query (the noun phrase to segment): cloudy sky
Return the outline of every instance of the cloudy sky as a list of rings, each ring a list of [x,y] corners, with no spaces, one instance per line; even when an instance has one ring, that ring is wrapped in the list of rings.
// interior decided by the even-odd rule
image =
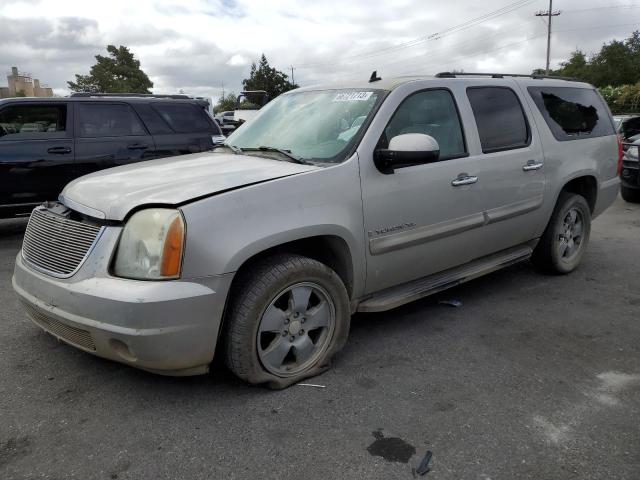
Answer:
[[[67,94],[66,81],[74,79],[74,73],[87,73],[97,53],[105,53],[106,44],[125,45],[132,50],[153,82],[155,93],[174,93],[180,90],[194,95],[219,96],[224,82],[225,92],[238,91],[253,62],[264,52],[272,65],[288,73],[294,67],[295,81],[301,85],[358,77],[367,78],[375,68],[381,76],[421,73],[431,74],[447,70],[519,72],[528,73],[534,68],[544,67],[546,50],[546,20],[534,15],[536,11],[548,9],[548,0],[486,0],[482,1],[441,0],[159,0],[0,0],[0,69],[5,72],[15,65],[52,86],[57,94]],[[556,65],[577,48],[591,53],[613,38],[623,39],[640,26],[640,0],[554,0],[554,7],[563,13],[554,19],[552,65]]]

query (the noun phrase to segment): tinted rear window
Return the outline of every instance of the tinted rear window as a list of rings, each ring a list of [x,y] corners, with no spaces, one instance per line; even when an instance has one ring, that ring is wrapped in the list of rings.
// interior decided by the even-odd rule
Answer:
[[[488,153],[526,147],[529,143],[529,130],[527,121],[518,97],[512,89],[504,87],[472,87],[466,90],[473,111],[481,142],[483,153]]]
[[[529,87],[528,90],[556,139],[560,141],[564,141],[605,136],[614,134],[614,128],[610,115],[603,102],[595,90],[589,89],[565,87]]]
[[[125,104],[89,103],[77,103],[76,110],[78,114],[79,136],[83,138],[108,137],[131,136],[138,136],[147,134],[142,124],[136,114],[130,106]]]
[[[180,133],[203,132],[212,132],[217,130],[209,120],[204,110],[200,107],[189,104],[164,104],[154,104],[153,107],[174,131]]]

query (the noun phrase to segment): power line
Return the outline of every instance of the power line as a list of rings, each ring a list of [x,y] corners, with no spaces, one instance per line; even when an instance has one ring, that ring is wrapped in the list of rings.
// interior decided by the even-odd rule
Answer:
[[[514,46],[525,43],[537,38],[543,37],[546,34],[536,34],[528,37],[520,41],[514,42],[492,49],[482,51],[471,54],[458,57],[454,60],[445,63],[441,63],[438,65],[448,65],[464,59],[471,58],[505,49]],[[576,31],[583,31],[604,30],[612,28],[633,26],[634,27],[640,25],[639,21],[634,23],[630,23],[609,25],[594,27],[582,27],[566,29],[556,30],[555,33],[560,33]],[[408,69],[398,73],[409,73]]]
[[[362,60],[370,58],[395,52],[399,50],[415,46],[427,41],[436,40],[460,31],[465,30],[514,11],[534,2],[540,0],[519,0],[503,7],[475,18],[453,26],[446,29],[392,46],[361,54],[344,57],[340,60]],[[298,65],[297,68],[310,68],[322,66],[332,65],[336,62],[322,62],[318,63]]]
[[[453,51],[467,45],[477,45],[479,42],[487,40],[497,36],[503,36],[506,34],[515,30],[523,31],[524,27],[535,22],[535,20],[531,20],[514,25],[514,27],[509,29],[496,31],[495,33],[488,35],[484,35],[471,38],[462,42],[458,42],[436,50],[429,50],[426,54],[422,54],[387,63],[380,65],[380,68],[384,68],[389,66],[403,63],[409,61],[414,61],[417,59],[431,58],[435,56],[437,57],[439,53]]]
[[[628,4],[624,5],[612,5],[600,7],[596,7],[581,9],[562,10],[562,13],[579,13],[600,10],[612,9],[616,9],[620,8],[622,9],[631,8],[640,8],[640,4]]]

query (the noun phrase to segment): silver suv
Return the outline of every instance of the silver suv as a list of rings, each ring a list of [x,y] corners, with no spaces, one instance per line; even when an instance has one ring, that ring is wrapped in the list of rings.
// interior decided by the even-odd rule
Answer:
[[[214,151],[114,168],[79,178],[66,186],[58,201],[34,209],[15,268],[13,286],[35,323],[61,340],[90,353],[164,375],[204,374],[217,353],[232,371],[247,382],[280,388],[324,371],[347,340],[351,313],[384,311],[526,259],[547,272],[565,274],[577,268],[588,243],[591,221],[613,202],[619,191],[620,150],[610,111],[591,85],[558,79],[501,75],[443,75],[402,78],[294,90],[270,102],[251,123],[245,124]]]

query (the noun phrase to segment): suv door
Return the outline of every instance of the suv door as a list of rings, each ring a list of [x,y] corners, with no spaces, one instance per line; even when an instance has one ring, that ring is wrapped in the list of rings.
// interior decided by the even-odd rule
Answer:
[[[490,254],[528,241],[539,236],[546,221],[545,212],[542,208],[546,182],[543,153],[538,133],[530,120],[530,110],[526,101],[522,101],[516,89],[506,85],[483,85],[467,87],[467,96],[477,128],[470,128],[472,139],[480,167],[478,183],[482,186],[482,197],[481,201],[486,219],[485,238],[476,248],[476,255],[480,256]]]
[[[469,156],[461,120],[453,93],[447,88],[433,88],[401,94],[406,88],[400,87],[394,91],[378,114],[385,124],[381,133],[378,117],[367,134],[378,137],[375,147],[370,140],[362,143],[368,147],[359,150],[360,158],[364,221],[367,245],[367,270],[366,291],[372,292],[431,274],[469,261],[474,257],[476,244],[482,239],[480,231],[484,221],[481,187],[473,181],[480,174],[481,158]],[[438,141],[440,148],[440,157],[431,163],[396,169],[394,174],[386,175],[377,170],[373,161],[374,150],[387,147],[392,137],[406,133],[421,133],[430,135]],[[467,178],[466,182],[455,182],[462,177]]]
[[[73,177],[73,169],[72,110],[67,102],[16,102],[4,103],[0,108],[0,217],[29,212],[36,205],[46,200],[55,200],[62,189]]]
[[[101,102],[87,102],[76,102],[76,135],[75,142],[77,175],[82,175],[99,170],[155,158],[155,145],[152,138],[131,106],[125,103]]]

